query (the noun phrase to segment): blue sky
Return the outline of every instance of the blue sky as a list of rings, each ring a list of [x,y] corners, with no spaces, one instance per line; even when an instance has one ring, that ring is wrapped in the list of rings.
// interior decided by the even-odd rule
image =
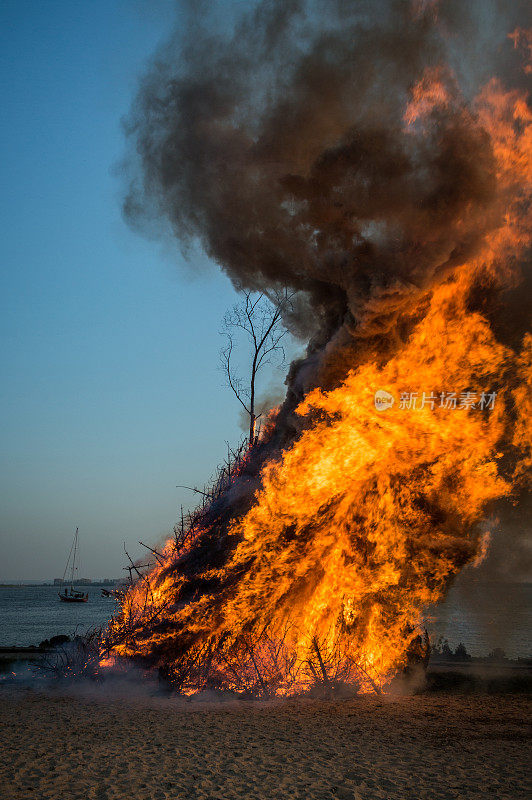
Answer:
[[[47,579],[61,575],[76,524],[82,536],[82,572],[88,576],[119,575],[124,562],[123,540],[134,555],[141,554],[136,540],[155,541],[170,530],[181,502],[191,503],[191,494],[175,489],[177,483],[203,483],[223,456],[226,438],[234,442],[240,436],[239,411],[218,370],[219,321],[236,296],[227,279],[199,253],[185,265],[177,249],[145,240],[127,228],[121,214],[121,186],[115,167],[125,149],[120,119],[127,113],[139,76],[150,54],[172,25],[174,6],[169,2],[4,0],[0,6],[2,123],[1,230],[1,481],[0,534],[2,541],[0,580]]]

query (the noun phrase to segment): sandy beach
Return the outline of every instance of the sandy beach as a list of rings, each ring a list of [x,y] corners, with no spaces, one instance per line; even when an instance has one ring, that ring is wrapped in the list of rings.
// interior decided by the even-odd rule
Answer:
[[[178,699],[153,697],[132,699],[123,693],[115,698],[94,693],[83,694],[3,687],[0,694],[2,706],[2,758],[0,764],[1,799],[88,800],[255,800],[299,798],[303,800],[400,800],[495,799],[520,800],[530,796],[530,698],[524,695],[437,694],[391,699],[369,697],[347,701],[221,702],[184,702]]]

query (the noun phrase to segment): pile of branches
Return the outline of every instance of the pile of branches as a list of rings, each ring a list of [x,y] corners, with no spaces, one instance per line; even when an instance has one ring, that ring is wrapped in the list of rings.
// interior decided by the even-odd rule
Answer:
[[[240,696],[265,698],[305,691],[317,696],[328,697],[355,693],[362,688],[380,694],[381,690],[366,670],[364,664],[357,663],[349,654],[345,632],[332,646],[309,636],[305,659],[297,658],[289,644],[293,620],[282,631],[265,628],[254,636],[242,633],[238,637],[220,636],[194,643],[181,631],[172,637],[171,650],[165,645],[154,647],[149,656],[134,656],[132,660],[140,667],[155,670],[165,687],[178,693],[192,694],[204,691],[233,692]],[[254,462],[261,447],[259,443],[250,448],[246,439],[235,451],[229,450],[227,460],[219,469],[211,487],[200,490],[189,486],[202,497],[201,503],[174,527],[173,552],[168,556],[140,542],[152,555],[146,564],[134,563],[126,551],[131,586],[144,592],[144,602],[128,603],[128,590],[122,594],[119,622],[107,629],[100,644],[103,656],[112,655],[116,648],[135,653],[146,632],[165,628],[164,612],[180,604],[185,605],[210,589],[197,577],[224,565],[236,544],[234,536],[230,542],[227,532],[231,520],[245,512],[253,495],[242,491],[240,502],[234,492],[228,497],[237,477],[242,481],[255,478]],[[161,566],[160,579],[173,573],[185,577],[176,596],[170,591],[164,603],[154,603],[153,592],[147,572],[157,562]],[[426,633],[413,639],[407,657],[406,672],[419,663],[426,669],[430,653],[430,644]]]
[[[35,664],[35,673],[53,680],[77,680],[82,678],[96,681],[101,679],[102,675],[100,667],[100,651],[103,638],[102,628],[97,627],[82,635],[77,635],[71,640],[62,643],[46,654]]]
[[[339,639],[331,649],[315,637],[311,639],[307,657],[300,661],[288,643],[292,623],[287,623],[280,635],[274,636],[266,628],[254,639],[248,635],[239,636],[237,640],[228,645],[222,640],[187,650],[185,656],[170,664],[159,667],[159,677],[173,692],[189,694],[210,691],[223,692],[229,690],[242,698],[263,699],[296,694],[304,694],[325,699],[343,696],[353,696],[362,688],[373,690],[377,694],[382,694],[381,690],[364,668],[347,655]]]

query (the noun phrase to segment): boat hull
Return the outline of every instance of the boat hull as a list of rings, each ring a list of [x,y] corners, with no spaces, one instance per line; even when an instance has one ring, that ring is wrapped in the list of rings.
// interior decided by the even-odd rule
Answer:
[[[88,600],[88,595],[78,596],[80,597],[65,595],[59,593],[58,595],[61,602],[72,603],[86,603]]]

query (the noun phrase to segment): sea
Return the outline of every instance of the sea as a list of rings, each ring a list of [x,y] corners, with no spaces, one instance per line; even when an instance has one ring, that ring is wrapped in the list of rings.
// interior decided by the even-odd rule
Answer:
[[[509,658],[532,657],[532,583],[472,583],[466,587],[458,585],[452,587],[444,603],[427,611],[426,625],[434,642],[440,637],[448,640],[450,646],[454,648],[460,643],[464,644],[468,652],[474,656],[486,656],[496,648],[502,649]],[[89,601],[83,604],[66,604],[59,601],[57,587],[42,585],[22,585],[13,587],[0,587],[0,647],[37,645],[42,641],[58,634],[72,635],[81,634],[92,628],[105,625],[118,608],[115,599],[101,596],[100,586],[87,587]]]
[[[72,637],[78,634],[82,634],[93,628],[105,625],[118,608],[116,599],[101,596],[101,588],[113,589],[115,586],[81,586],[75,587],[89,594],[88,603],[64,603],[59,600],[58,593],[62,587],[46,585],[20,585],[18,586],[0,586],[0,647],[25,647],[39,644],[46,639],[62,634]]]

